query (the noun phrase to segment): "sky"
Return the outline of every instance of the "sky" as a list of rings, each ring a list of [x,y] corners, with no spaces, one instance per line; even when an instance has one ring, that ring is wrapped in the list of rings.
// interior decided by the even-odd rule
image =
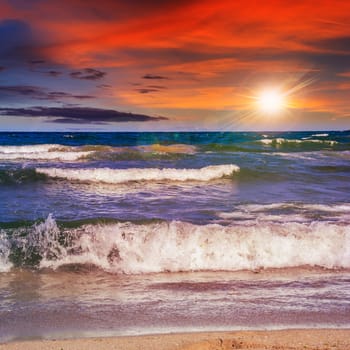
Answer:
[[[216,130],[223,131],[248,130],[342,130],[350,128],[350,1],[334,0],[300,1],[169,0],[0,0],[0,131],[72,131],[85,130],[108,131],[188,131]],[[275,91],[283,100],[277,111],[263,110],[260,102],[263,93]]]

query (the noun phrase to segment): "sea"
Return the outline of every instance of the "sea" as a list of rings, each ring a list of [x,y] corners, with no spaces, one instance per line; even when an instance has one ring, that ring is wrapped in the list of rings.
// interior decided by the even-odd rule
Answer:
[[[308,328],[350,328],[350,131],[309,131],[305,132],[109,132],[0,132],[0,342],[28,339],[53,339],[221,330]]]

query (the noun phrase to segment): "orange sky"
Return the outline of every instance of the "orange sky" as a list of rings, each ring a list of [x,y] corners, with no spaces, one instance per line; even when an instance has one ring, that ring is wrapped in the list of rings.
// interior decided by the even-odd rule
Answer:
[[[140,129],[150,130],[239,128],[244,129],[330,129],[348,128],[350,117],[348,104],[350,87],[350,2],[346,1],[181,1],[49,0],[5,0],[0,2],[0,108],[27,108],[38,106],[65,108],[68,104],[82,107],[105,108],[168,118],[159,121],[118,123],[125,130],[133,124]],[[288,92],[288,109],[278,117],[269,119],[266,115],[260,115],[251,102],[261,90],[269,87]],[[11,117],[1,116],[2,120],[16,124],[13,111]],[[33,118],[17,118],[23,123],[33,122]],[[86,68],[95,70],[89,78]],[[34,92],[29,92],[28,87],[36,88]]]

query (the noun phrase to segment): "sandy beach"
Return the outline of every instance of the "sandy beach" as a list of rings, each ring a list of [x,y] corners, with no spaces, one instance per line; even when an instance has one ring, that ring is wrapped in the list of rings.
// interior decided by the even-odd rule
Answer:
[[[53,350],[76,350],[80,349],[91,350],[95,349],[146,350],[212,350],[245,349],[260,350],[264,349],[283,350],[346,350],[350,349],[350,329],[303,329],[301,330],[252,331],[219,332],[207,333],[189,333],[175,334],[117,337],[76,339],[62,340],[39,340],[15,342],[0,344],[0,350],[30,350],[34,349]]]

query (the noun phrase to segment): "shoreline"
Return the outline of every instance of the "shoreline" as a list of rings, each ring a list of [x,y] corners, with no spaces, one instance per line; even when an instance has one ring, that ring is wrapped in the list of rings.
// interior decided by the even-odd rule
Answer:
[[[92,338],[48,340],[29,340],[0,343],[0,350],[32,350],[36,349],[49,350],[76,350],[80,349],[89,350],[99,349],[136,350],[214,350],[242,349],[259,350],[265,349],[282,350],[336,350],[346,350],[350,349],[350,329],[300,329],[241,331],[207,332],[179,333],[127,336]]]

